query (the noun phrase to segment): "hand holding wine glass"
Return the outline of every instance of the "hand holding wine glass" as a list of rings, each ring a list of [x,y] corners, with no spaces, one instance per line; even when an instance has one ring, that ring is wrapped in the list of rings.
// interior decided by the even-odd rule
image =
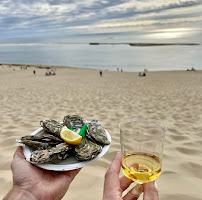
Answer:
[[[121,164],[122,164],[122,170],[125,176],[134,181],[141,184],[150,182],[156,180],[160,176],[161,172],[163,151],[164,136],[167,129],[167,127],[158,121],[145,119],[128,119],[123,121],[119,124],[120,128],[120,133],[121,149],[123,156]]]
[[[154,183],[154,182],[147,183],[143,184],[137,184],[123,197],[122,198],[123,193],[130,185],[133,181],[129,179],[125,176],[119,178],[119,172],[120,174],[122,156],[120,152],[119,151],[116,155],[105,176],[104,191],[103,196],[103,200],[138,200],[143,191],[144,191],[143,200],[157,200],[159,199],[158,195],[158,191]]]

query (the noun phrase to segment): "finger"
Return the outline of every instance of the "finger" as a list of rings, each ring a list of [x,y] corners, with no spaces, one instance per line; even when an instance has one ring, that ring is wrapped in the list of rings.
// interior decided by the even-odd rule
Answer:
[[[123,191],[127,189],[133,181],[124,176],[120,178],[120,186],[122,190]]]
[[[25,159],[23,152],[23,150],[22,146],[18,146],[13,156],[13,159],[11,163],[11,169],[13,172],[14,166],[17,160],[21,159]]]
[[[154,183],[156,182],[151,182],[149,183],[145,183],[144,186],[144,194],[143,199],[146,200],[159,200],[159,197],[157,188],[156,188]]]
[[[15,152],[13,157],[14,159],[18,157],[21,158],[25,159],[25,157],[23,153],[23,147],[22,146],[18,146]]]
[[[119,175],[121,166],[121,160],[122,156],[120,152],[118,152],[115,157],[110,166],[105,175],[105,182],[107,182],[111,184],[117,184],[118,182],[120,183],[119,179]],[[113,181],[116,180],[116,182]],[[111,182],[113,183],[110,183]]]
[[[118,152],[115,157],[110,166],[105,175],[104,194],[106,193],[110,193],[114,188],[116,190],[118,187],[120,190],[120,182],[119,175],[121,164],[120,164],[122,156],[120,152]]]
[[[137,200],[142,193],[143,191],[143,185],[142,184],[138,184],[133,188],[124,196],[123,200]]]
[[[113,170],[111,171],[118,173],[119,174],[121,166],[120,164],[121,162],[122,156],[120,152],[117,152],[117,153],[110,167],[109,166],[109,170]]]

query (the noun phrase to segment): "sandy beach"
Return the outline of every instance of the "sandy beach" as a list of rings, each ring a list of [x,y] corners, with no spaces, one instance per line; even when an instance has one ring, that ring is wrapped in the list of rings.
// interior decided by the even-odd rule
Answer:
[[[100,121],[105,129],[111,134],[112,142],[110,149],[104,156],[95,162],[83,168],[71,185],[63,199],[66,200],[77,200],[81,198],[84,200],[97,200],[102,199],[103,186],[105,173],[117,152],[120,151],[119,122],[124,119],[134,117],[144,117],[159,120],[168,126],[165,139],[162,173],[157,180],[159,195],[161,200],[198,200],[202,199],[201,187],[202,183],[202,172],[201,174],[202,163],[202,71],[176,71],[148,72],[146,77],[138,77],[138,73],[134,72],[121,72],[103,71],[103,77],[100,77],[98,70],[73,68],[56,68],[56,76],[44,76],[48,69],[29,66],[26,71],[17,66],[0,65],[0,103],[1,107],[0,112],[1,117],[0,122],[1,126],[0,135],[0,198],[3,198],[12,187],[12,174],[10,166],[15,150],[18,145],[15,141],[25,135],[28,135],[40,127],[39,120],[46,119],[54,119],[63,121],[63,116],[77,114],[88,120],[96,119]],[[35,69],[36,75],[32,74]]]

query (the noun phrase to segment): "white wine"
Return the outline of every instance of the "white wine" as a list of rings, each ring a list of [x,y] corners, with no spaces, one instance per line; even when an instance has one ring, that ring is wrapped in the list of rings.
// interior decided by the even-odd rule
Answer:
[[[161,162],[160,158],[154,155],[148,154],[132,153],[130,153],[123,156],[121,166],[122,164],[122,170],[125,176],[134,181],[140,183],[145,183],[153,181],[159,177],[161,173]]]

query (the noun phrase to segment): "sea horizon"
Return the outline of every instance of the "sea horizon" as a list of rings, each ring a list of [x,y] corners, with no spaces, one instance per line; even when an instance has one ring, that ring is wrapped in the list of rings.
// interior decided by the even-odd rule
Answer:
[[[142,71],[146,69],[150,71],[185,70],[193,67],[198,70],[202,70],[202,59],[200,55],[202,54],[201,41],[200,37],[201,31],[198,30],[193,32],[189,31],[185,31],[173,33],[173,37],[167,38],[163,32],[150,32],[120,33],[100,34],[78,35],[61,36],[55,37],[19,38],[0,39],[0,63],[9,64],[30,64],[58,66],[65,66],[103,70],[117,71],[117,69],[134,72]]]

